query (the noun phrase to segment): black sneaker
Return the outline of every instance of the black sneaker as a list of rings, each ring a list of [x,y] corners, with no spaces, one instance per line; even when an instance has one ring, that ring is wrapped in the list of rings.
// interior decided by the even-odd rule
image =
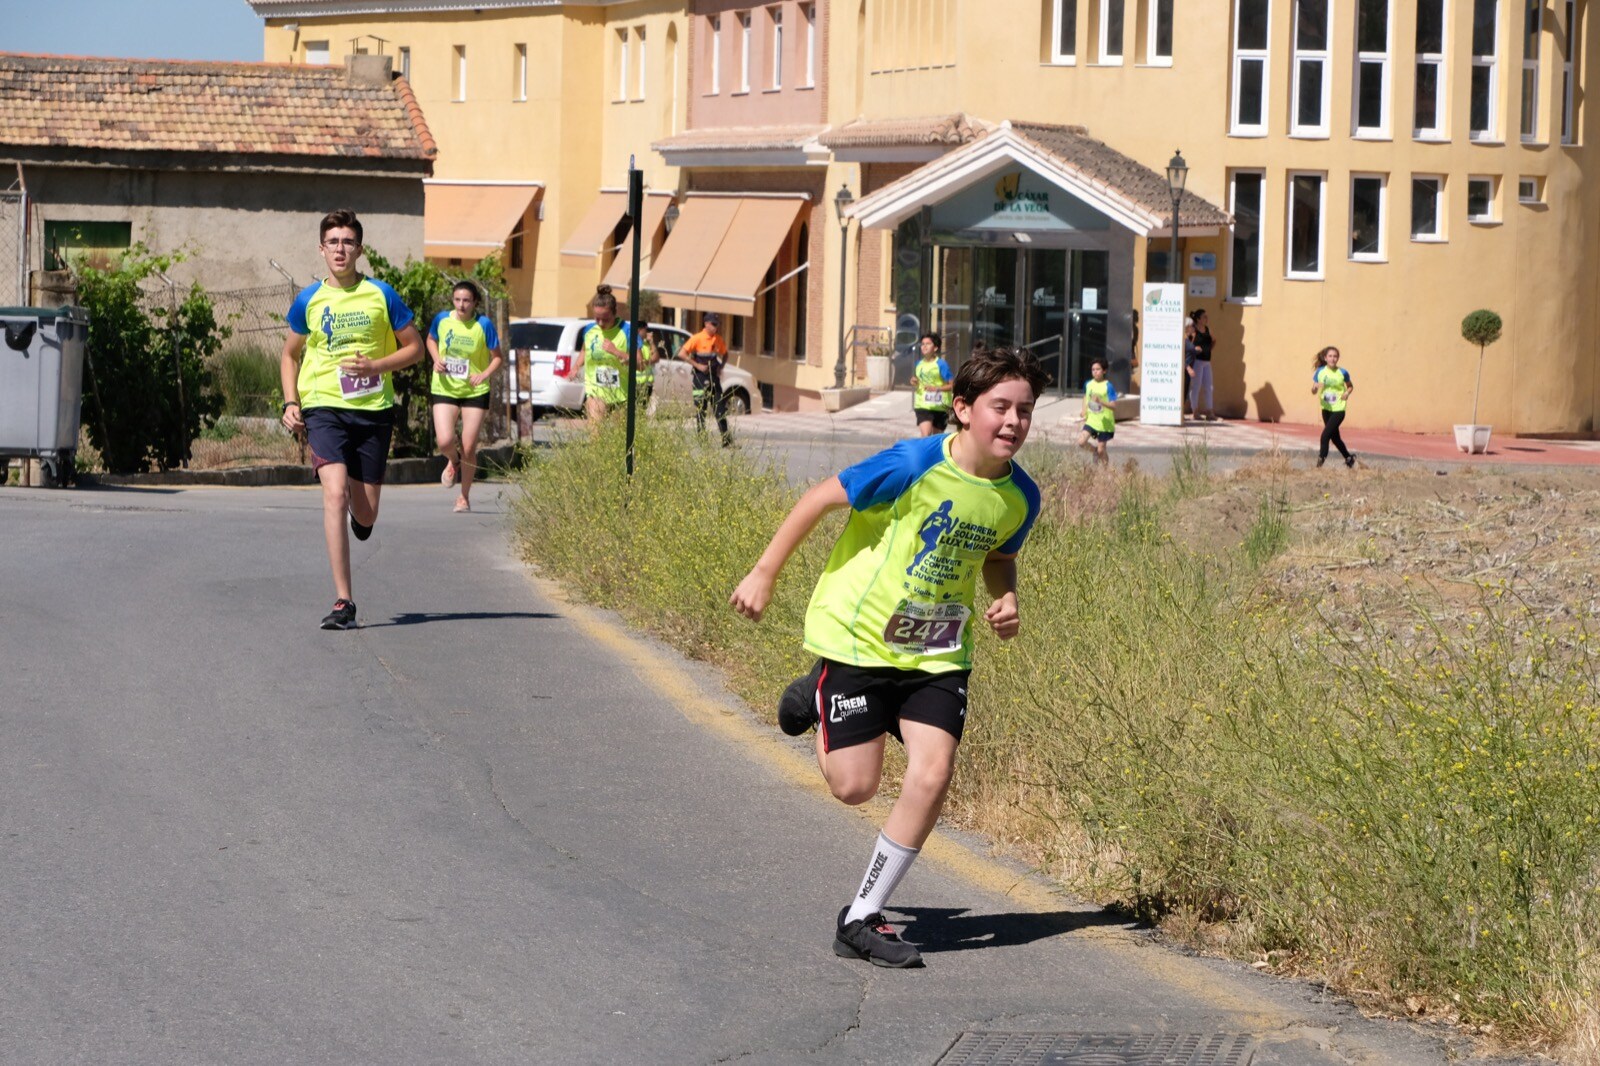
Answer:
[[[781,730],[788,736],[800,736],[817,726],[819,720],[816,703],[819,678],[819,671],[815,666],[812,671],[790,683],[781,696],[778,705],[777,717]]]
[[[1322,456],[1317,459],[1315,466],[1319,468],[1323,467],[1326,461],[1326,456]]]
[[[1356,464],[1356,458],[1353,454],[1345,457],[1345,465],[1349,468],[1354,468]]]
[[[373,531],[374,526],[370,525],[363,525],[356,520],[352,514],[349,518],[350,528],[355,537],[359,540],[364,541],[368,539]]]
[[[844,920],[849,908],[840,911],[834,947],[835,953],[841,957],[864,959],[877,966],[889,968],[909,968],[923,965],[922,957],[916,947],[903,941],[889,924],[882,913],[875,913],[846,925]]]
[[[336,600],[332,611],[321,620],[320,628],[324,630],[346,630],[356,627],[356,605],[351,601],[342,598]]]

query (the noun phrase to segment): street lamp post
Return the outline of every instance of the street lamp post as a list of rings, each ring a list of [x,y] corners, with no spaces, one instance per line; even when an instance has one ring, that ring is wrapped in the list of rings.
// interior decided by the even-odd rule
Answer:
[[[838,352],[835,370],[835,388],[844,388],[846,351],[846,314],[848,247],[847,240],[849,221],[846,212],[855,199],[847,185],[842,185],[834,198],[840,231],[840,286]]]
[[[1181,279],[1179,256],[1179,205],[1186,181],[1188,167],[1179,150],[1168,164],[1166,171],[1172,205],[1172,230],[1168,277],[1169,283],[1179,283]]]

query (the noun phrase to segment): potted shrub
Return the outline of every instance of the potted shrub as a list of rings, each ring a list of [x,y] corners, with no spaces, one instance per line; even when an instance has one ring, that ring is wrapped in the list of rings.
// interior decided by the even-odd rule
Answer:
[[[1474,397],[1473,422],[1465,425],[1458,424],[1454,428],[1456,444],[1461,450],[1470,454],[1487,453],[1492,427],[1478,423],[1478,409],[1483,363],[1484,349],[1500,338],[1503,326],[1502,318],[1493,311],[1481,309],[1468,314],[1462,321],[1461,330],[1463,338],[1479,346],[1480,354]]]

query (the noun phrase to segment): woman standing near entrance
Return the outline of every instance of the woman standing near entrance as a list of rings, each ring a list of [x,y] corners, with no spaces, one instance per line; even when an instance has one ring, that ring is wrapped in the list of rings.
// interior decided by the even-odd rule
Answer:
[[[1186,342],[1186,360],[1190,376],[1189,403],[1191,415],[1196,419],[1215,420],[1213,391],[1212,362],[1214,339],[1209,329],[1207,311],[1198,307],[1190,315],[1191,321]]]

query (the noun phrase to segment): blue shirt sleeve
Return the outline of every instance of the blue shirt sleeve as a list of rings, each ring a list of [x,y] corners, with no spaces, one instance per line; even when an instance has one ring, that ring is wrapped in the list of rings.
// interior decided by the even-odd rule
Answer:
[[[391,331],[398,332],[413,322],[414,314],[403,302],[396,291],[386,283],[376,279],[368,279],[384,293]]]
[[[285,317],[286,324],[292,332],[304,336],[310,334],[310,329],[307,319],[307,314],[309,303],[312,297],[321,286],[321,282],[316,282],[304,288],[298,293]]]
[[[487,347],[497,351],[500,347],[499,337],[492,320],[485,316],[479,316],[478,321],[483,333]]]
[[[943,458],[943,436],[936,436],[903,441],[839,472],[838,476],[845,489],[851,506],[854,510],[863,511],[880,504],[893,502]]]
[[[1119,399],[1119,395],[1114,385],[1108,382],[1107,387],[1107,397],[1110,402],[1114,402]]]
[[[938,368],[943,380],[947,382],[953,381],[953,374],[946,360],[942,357],[938,359]]]
[[[1345,382],[1347,386],[1351,385],[1352,383],[1351,377],[1348,371],[1340,367],[1340,372],[1343,376]]]
[[[1039,513],[1041,501],[1041,495],[1036,483],[1022,468],[1013,461],[1012,474],[1012,481],[1023,493],[1027,506],[1025,518],[1015,533],[994,550],[1007,555],[1015,555],[1020,551]]]
[[[439,325],[448,317],[451,312],[447,311],[439,311],[432,321],[428,329],[428,335],[435,339],[436,341],[440,339],[438,329]]]

